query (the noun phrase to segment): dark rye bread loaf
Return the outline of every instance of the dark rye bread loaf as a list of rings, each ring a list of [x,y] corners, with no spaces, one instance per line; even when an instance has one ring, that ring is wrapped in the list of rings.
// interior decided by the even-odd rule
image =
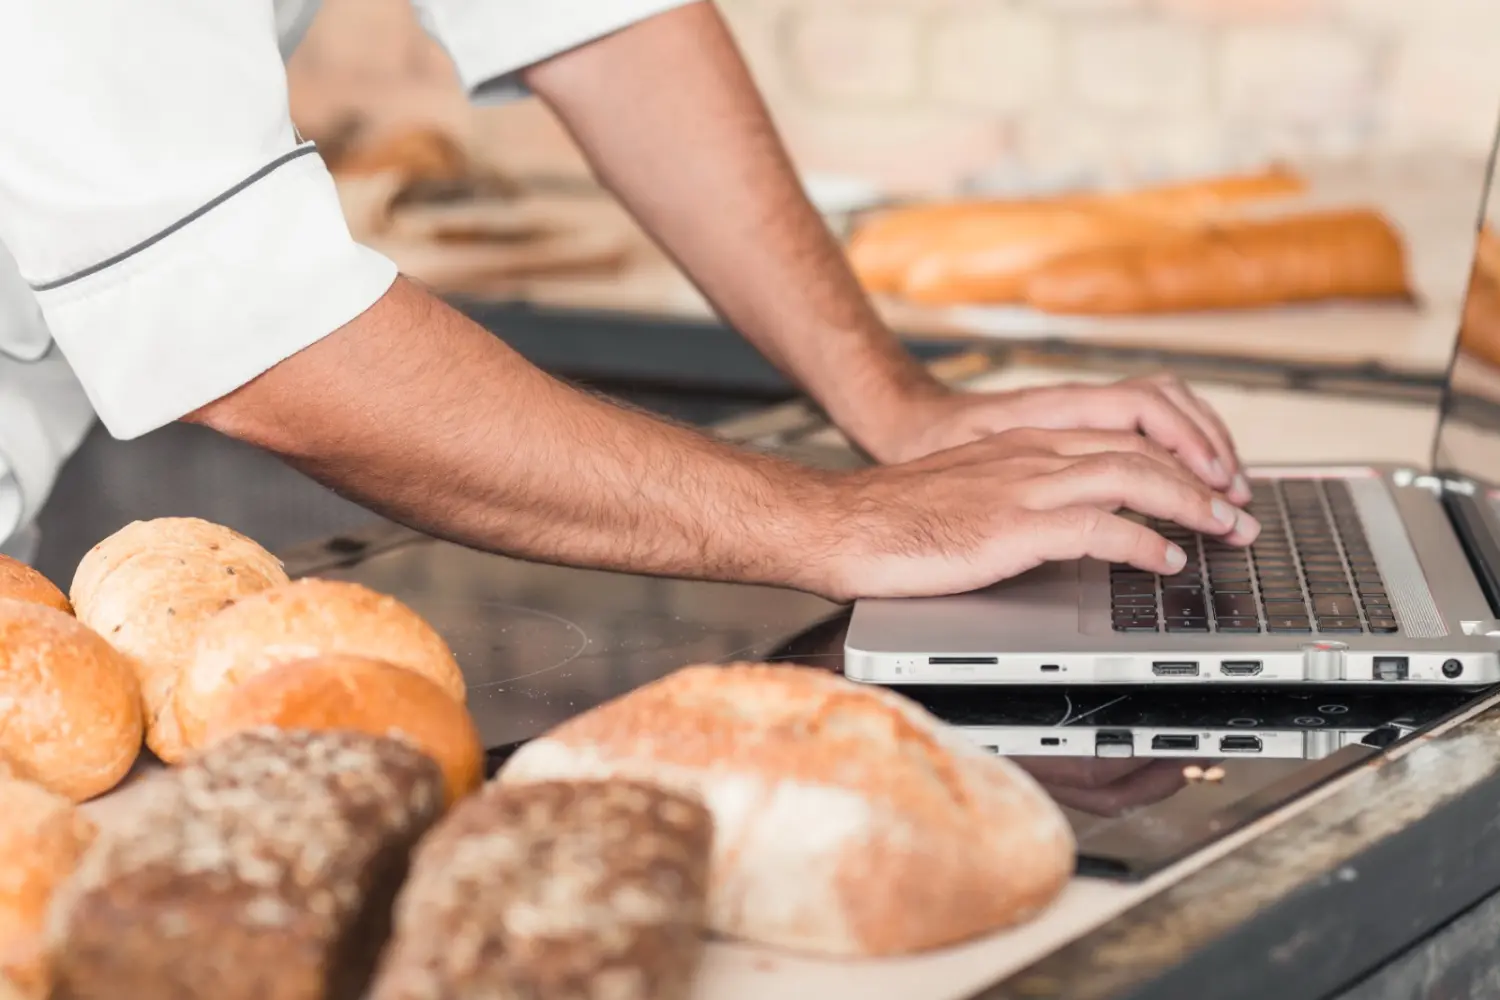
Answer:
[[[444,798],[438,765],[400,741],[354,733],[252,730],[229,738],[177,769],[150,777],[129,811],[108,828],[55,899],[49,918],[49,941],[55,960],[55,1000],[99,1000],[134,997],[156,1000],[356,1000],[362,993],[389,930],[390,909],[416,840],[437,820]]]
[[[541,782],[516,788],[493,785],[460,804],[421,845],[396,907],[395,934],[372,989],[372,1000],[674,1000],[687,996],[699,956],[712,840],[711,817],[694,798],[630,781]]]

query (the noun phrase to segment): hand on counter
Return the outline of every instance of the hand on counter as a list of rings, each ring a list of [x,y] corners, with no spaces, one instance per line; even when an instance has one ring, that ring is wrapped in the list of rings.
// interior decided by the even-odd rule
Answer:
[[[886,431],[878,436],[875,457],[888,462],[908,461],[990,435],[1022,427],[1074,430],[1137,431],[1179,458],[1210,487],[1224,492],[1234,503],[1245,503],[1250,495],[1230,433],[1221,418],[1174,375],[1163,374],[1102,385],[1069,384],[997,393],[966,393],[935,387],[906,393],[887,410]]]

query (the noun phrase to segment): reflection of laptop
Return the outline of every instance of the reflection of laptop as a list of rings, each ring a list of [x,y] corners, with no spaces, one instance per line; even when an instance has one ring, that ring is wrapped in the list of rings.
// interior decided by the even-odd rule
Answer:
[[[1470,443],[1476,435],[1491,440],[1490,455],[1500,455],[1500,419],[1486,425],[1457,419],[1451,370],[1431,467],[1421,470],[1377,466],[1252,469],[1256,495],[1250,508],[1265,528],[1251,551],[1232,549],[1170,525],[1156,526],[1191,553],[1187,570],[1168,578],[1092,561],[1051,564],[986,590],[947,598],[859,601],[846,638],[845,673],[853,680],[889,684],[1405,682],[1472,686],[1500,681],[1500,506],[1483,483],[1500,481],[1500,461],[1449,463],[1482,452]],[[1494,185],[1493,153],[1483,202]]]
[[[1305,696],[1271,690],[1237,691],[1231,696],[1208,698],[1181,690],[1152,690],[1147,694],[1103,687],[1010,689],[996,696],[978,696],[973,686],[908,688],[901,691],[972,740],[1000,755],[1022,757],[1180,758],[1199,761],[1235,757],[1317,760],[1353,744],[1382,750],[1465,704],[1472,696],[1456,691],[1391,694],[1388,689],[1365,687]]]

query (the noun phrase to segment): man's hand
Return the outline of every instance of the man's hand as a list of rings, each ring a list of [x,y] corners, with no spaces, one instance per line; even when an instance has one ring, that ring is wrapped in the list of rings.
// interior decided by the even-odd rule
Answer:
[[[1246,503],[1251,495],[1230,435],[1221,418],[1174,375],[1165,374],[1100,385],[1063,385],[998,393],[962,393],[931,386],[898,394],[880,407],[886,416],[879,429],[865,434],[872,455],[882,462],[904,462],[1018,427],[1136,431],[1173,453],[1208,485],[1225,493],[1235,503]]]
[[[1256,520],[1217,494],[1162,447],[1134,433],[1101,431],[1008,431],[909,463],[851,473],[833,485],[838,520],[826,538],[808,538],[812,578],[804,585],[833,598],[934,596],[976,590],[1048,562],[1089,557],[1168,574],[1181,570],[1187,560],[1182,550],[1142,524],[1117,514],[1123,509],[1166,520],[1241,545],[1252,543],[1261,530]]]

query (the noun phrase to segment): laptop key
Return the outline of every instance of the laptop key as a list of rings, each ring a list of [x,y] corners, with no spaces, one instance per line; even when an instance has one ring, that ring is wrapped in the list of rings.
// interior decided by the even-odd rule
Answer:
[[[1297,601],[1268,601],[1265,606],[1265,610],[1268,617],[1300,617],[1305,615],[1307,609],[1299,598]]]
[[[1311,622],[1305,617],[1277,617],[1268,619],[1267,624],[1269,631],[1275,633],[1303,633],[1311,631]]]
[[[1121,623],[1117,621],[1114,625],[1114,630],[1127,633],[1155,633],[1159,631],[1156,622],[1143,623],[1131,622]]]
[[[1167,618],[1166,623],[1166,629],[1169,633],[1186,632],[1198,632],[1205,633],[1209,631],[1207,620],[1203,618],[1184,619],[1180,618]]]
[[[1140,582],[1129,581],[1125,582],[1116,582],[1111,584],[1112,593],[1118,596],[1155,594],[1156,589],[1153,583],[1147,582]]]
[[[1113,598],[1111,603],[1115,607],[1133,607],[1146,606],[1154,609],[1156,605],[1155,596],[1150,594],[1139,594],[1137,595],[1121,595]]]
[[[1346,618],[1357,617],[1357,612],[1352,597],[1346,593],[1340,594],[1315,594],[1313,598],[1313,612],[1320,618]]]
[[[1219,632],[1240,633],[1260,633],[1260,624],[1258,618],[1248,617],[1246,618],[1219,618],[1217,622]]]
[[[1362,626],[1359,618],[1324,618],[1320,617],[1317,621],[1318,629],[1323,632],[1336,633],[1363,632]]]
[[[1220,618],[1235,618],[1258,617],[1258,607],[1253,595],[1232,593],[1216,592],[1214,596],[1214,605],[1215,615]]]
[[[1371,633],[1389,634],[1397,632],[1399,628],[1398,624],[1394,619],[1373,617],[1368,622]]]

